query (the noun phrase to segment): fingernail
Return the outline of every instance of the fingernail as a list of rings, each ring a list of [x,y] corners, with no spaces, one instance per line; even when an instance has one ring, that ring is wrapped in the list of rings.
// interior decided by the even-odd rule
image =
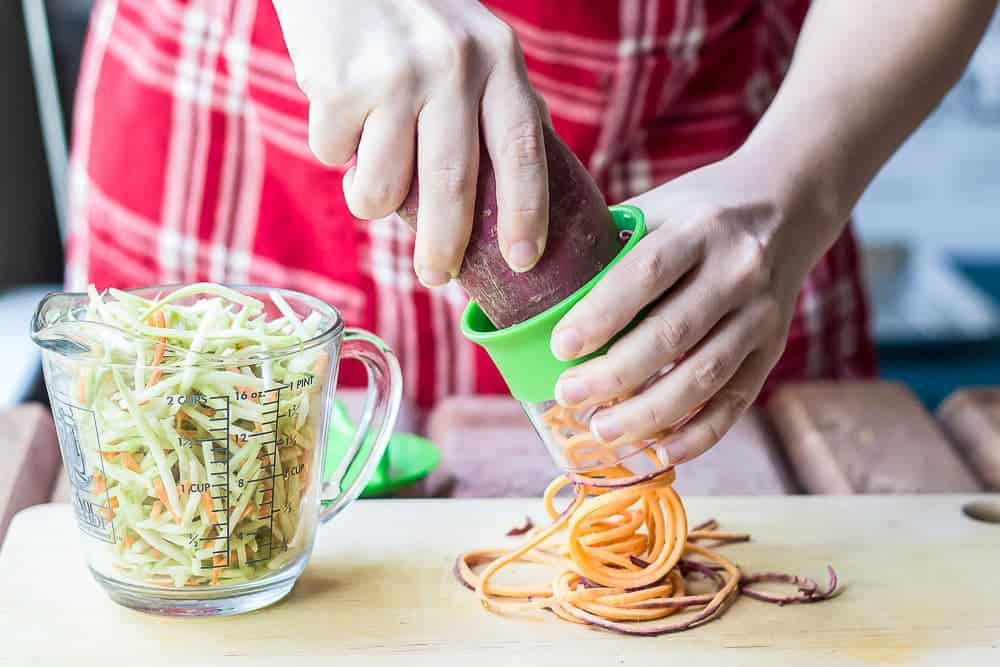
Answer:
[[[447,273],[442,271],[431,269],[421,269],[417,271],[419,281],[426,287],[438,287],[446,284],[451,280],[451,276]]]
[[[599,413],[591,421],[591,432],[596,438],[604,443],[609,443],[621,437],[624,433],[624,427],[614,414]]]
[[[555,332],[552,337],[551,344],[551,348],[554,355],[559,359],[564,361],[568,361],[576,357],[583,346],[583,341],[577,332],[573,329],[564,329]]]
[[[589,392],[586,384],[582,379],[570,377],[559,380],[555,389],[556,400],[565,407],[581,404],[587,399]]]
[[[508,249],[509,261],[512,269],[518,272],[526,272],[533,268],[539,259],[541,254],[539,244],[528,241],[520,241],[512,244]]]

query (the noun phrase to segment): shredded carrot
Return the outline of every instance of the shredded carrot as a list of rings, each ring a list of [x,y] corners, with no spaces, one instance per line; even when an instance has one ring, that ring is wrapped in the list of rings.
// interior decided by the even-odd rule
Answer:
[[[486,609],[508,612],[548,609],[561,619],[625,634],[649,636],[683,631],[719,617],[740,594],[777,603],[818,601],[834,596],[837,580],[832,568],[830,589],[821,593],[813,580],[770,573],[742,579],[739,568],[720,554],[697,543],[706,539],[718,544],[749,540],[749,535],[717,532],[718,523],[710,521],[689,530],[684,506],[674,489],[675,470],[648,448],[644,454],[658,466],[651,474],[637,474],[616,460],[612,465],[582,473],[568,473],[556,478],[546,490],[542,500],[552,523],[512,550],[496,549],[472,551],[459,555],[454,568],[457,579],[474,591]],[[570,411],[557,405],[543,417],[545,427],[564,436],[552,439],[571,450],[586,450],[591,458],[605,445],[592,437],[586,424],[579,423]],[[527,561],[552,567],[555,577],[533,586],[497,585],[493,579],[508,565]],[[757,581],[777,581],[799,585],[799,594],[785,598],[743,588]],[[560,512],[555,505],[556,493],[571,484],[576,492],[568,507]],[[688,580],[698,576],[712,585],[711,592],[693,594],[688,591]],[[552,538],[563,531],[566,535],[565,543],[552,543]],[[682,618],[664,620],[676,614]]]
[[[134,544],[136,540],[135,536],[130,535],[126,535],[124,539],[124,547],[129,550]]]
[[[151,365],[154,369],[147,383],[146,388],[148,390],[158,382],[162,376],[162,370],[160,367],[165,355],[168,340],[164,337],[160,337],[154,350],[154,356]],[[152,321],[150,325],[160,328],[165,328],[166,326],[163,310],[159,310],[151,316]]]
[[[107,504],[101,506],[100,513],[103,517],[109,520],[113,519],[115,515],[115,511],[119,505],[118,498],[113,496],[109,500]]]
[[[185,415],[183,408],[175,414],[175,429],[180,436],[187,437],[193,437],[197,434],[196,430],[187,429],[184,427]]]
[[[95,474],[92,481],[91,492],[94,495],[102,494],[107,490],[107,486],[103,479],[96,474]]]
[[[255,501],[251,501],[246,507],[241,515],[237,521],[241,521],[258,509]]]
[[[120,452],[112,451],[102,452],[101,454],[104,459],[108,461],[114,461],[120,454]]]
[[[154,520],[158,519],[162,512],[163,508],[163,504],[160,500],[156,500],[153,505],[150,512],[150,518]]]
[[[140,468],[138,464],[129,452],[122,452],[121,457],[123,465],[128,469],[133,472],[139,472]]]
[[[202,506],[210,520],[214,522],[218,522],[218,518],[213,507],[211,494],[207,491],[201,491],[201,502]]]
[[[153,482],[155,492],[157,497],[169,511],[175,520],[179,523],[181,518],[171,505],[167,496],[162,480],[158,479]]]
[[[149,555],[156,559],[161,559],[163,556],[162,552],[155,548],[151,548],[148,553],[149,553]]]

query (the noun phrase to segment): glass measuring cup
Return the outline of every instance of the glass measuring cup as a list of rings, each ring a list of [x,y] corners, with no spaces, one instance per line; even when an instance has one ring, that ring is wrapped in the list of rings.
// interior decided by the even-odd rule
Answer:
[[[116,602],[138,610],[177,615],[219,615],[247,611],[268,605],[287,595],[307,563],[318,527],[358,497],[385,450],[398,413],[402,382],[397,359],[387,346],[368,332],[346,329],[337,310],[310,296],[285,290],[200,284],[155,287],[111,294],[55,293],[41,301],[32,322],[32,339],[43,349],[43,367],[86,560],[91,572]],[[368,399],[355,439],[325,483],[322,474],[339,358],[360,360],[369,371]]]

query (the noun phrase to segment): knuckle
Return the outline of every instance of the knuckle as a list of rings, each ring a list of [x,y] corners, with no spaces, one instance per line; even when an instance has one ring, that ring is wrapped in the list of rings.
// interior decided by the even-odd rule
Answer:
[[[730,392],[726,398],[728,403],[729,413],[733,421],[737,418],[750,407],[751,401],[750,397],[744,393],[740,392]]]
[[[718,423],[714,421],[710,421],[705,424],[703,434],[701,445],[702,449],[707,449],[713,446],[723,439],[727,429],[726,425]]]
[[[607,386],[607,393],[610,395],[620,395],[628,391],[632,388],[627,376],[620,365],[616,364],[606,369],[606,372],[602,374]]]
[[[773,328],[780,323],[782,314],[782,308],[779,301],[775,295],[768,293],[760,298],[759,308],[761,321],[765,328]]]
[[[415,65],[411,62],[404,62],[393,68],[387,76],[385,81],[387,94],[396,99],[411,97],[418,86],[419,78],[419,74]]]
[[[731,225],[728,222],[728,214],[725,208],[717,204],[703,202],[697,206],[693,213],[694,217],[703,221],[703,223],[710,235],[720,236],[726,234]]]
[[[589,304],[585,320],[586,324],[578,324],[577,327],[585,327],[592,339],[598,340],[608,340],[616,333],[622,316],[616,312],[613,306],[599,301],[593,301]],[[576,319],[579,323],[582,318]]]
[[[351,98],[357,94],[357,89],[350,75],[340,67],[332,67],[313,76],[307,74],[302,77],[308,90],[307,95],[312,103],[320,103],[331,109],[342,108]]]
[[[632,266],[634,276],[637,282],[639,289],[644,292],[658,292],[661,288],[662,278],[664,271],[663,261],[659,254],[655,252],[647,252],[643,253],[637,253]]]
[[[435,247],[427,253],[430,260],[427,264],[435,267],[439,266],[448,271],[456,271],[460,265],[465,251],[465,245],[451,235],[446,239],[443,238],[435,242]]]
[[[469,169],[459,165],[443,165],[431,169],[427,178],[421,177],[421,183],[425,183],[441,196],[449,200],[461,200],[471,187],[475,186],[474,178]]]
[[[296,83],[299,88],[308,99],[313,99],[314,83],[314,78],[296,67],[295,74]]]
[[[355,180],[354,186],[347,198],[347,202],[352,213],[359,218],[372,219],[383,217],[391,213],[394,209],[394,203],[398,195],[393,184],[386,181],[362,182]]]
[[[456,27],[450,30],[447,38],[442,45],[441,61],[445,70],[460,79],[464,79],[465,75],[471,68],[477,54],[477,42],[472,34],[462,28]]]
[[[309,133],[309,145],[311,152],[315,155],[318,160],[326,165],[331,166],[342,164],[348,160],[350,156],[344,156],[345,151],[335,137],[331,136],[324,132],[314,132]]]
[[[516,124],[508,131],[504,147],[505,155],[521,169],[530,170],[539,169],[545,165],[545,155],[544,144],[538,124],[532,120],[526,120]]]
[[[491,32],[491,42],[500,54],[509,55],[516,53],[518,49],[518,42],[515,31],[506,23],[502,21],[498,21],[495,27]]]
[[[655,329],[660,346],[666,353],[673,357],[683,352],[692,328],[690,320],[680,317],[676,319],[663,316],[659,316]]]
[[[770,272],[764,247],[760,240],[752,234],[745,234],[739,242],[737,251],[738,255],[737,259],[738,273],[740,280],[754,289],[759,289],[770,282]]]
[[[699,362],[694,369],[694,379],[696,384],[700,389],[710,391],[719,386],[728,376],[728,371],[731,365],[729,360],[720,355],[718,356],[713,356]]]
[[[641,431],[632,434],[639,437],[644,435],[648,432],[652,432],[663,429],[669,426],[667,413],[656,403],[649,402],[642,406],[638,414],[640,421],[636,423],[642,427],[633,429],[635,431]]]

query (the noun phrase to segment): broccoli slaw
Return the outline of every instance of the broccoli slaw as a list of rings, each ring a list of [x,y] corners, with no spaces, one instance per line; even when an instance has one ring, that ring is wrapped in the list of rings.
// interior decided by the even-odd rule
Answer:
[[[225,286],[199,282],[150,299],[134,293],[111,289],[100,294],[91,286],[88,306],[77,318],[108,327],[96,348],[98,358],[74,360],[69,367],[74,402],[93,412],[97,430],[79,434],[80,451],[91,474],[89,491],[105,520],[114,526],[115,539],[107,548],[111,567],[140,584],[181,587],[243,584],[272,574],[308,552],[316,518],[304,509],[317,503],[311,492],[318,482],[316,448],[331,353],[321,344],[305,345],[330,329],[331,321],[317,312],[298,314],[278,292],[268,292],[270,304]]]

